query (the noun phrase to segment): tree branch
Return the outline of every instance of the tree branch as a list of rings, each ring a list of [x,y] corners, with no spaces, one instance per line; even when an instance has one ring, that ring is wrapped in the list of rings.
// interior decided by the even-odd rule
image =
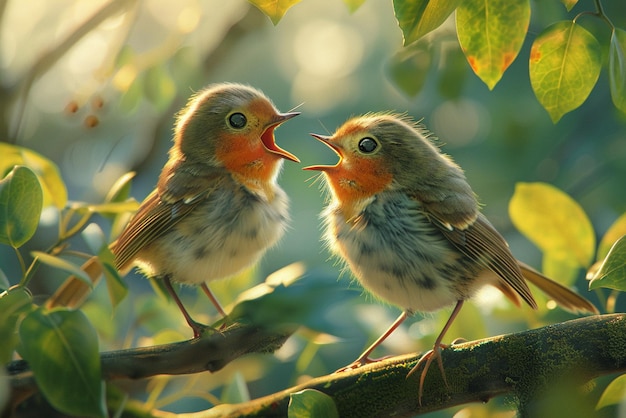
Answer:
[[[524,332],[460,344],[443,350],[442,356],[449,387],[446,387],[436,364],[431,367],[426,378],[422,406],[417,400],[419,372],[407,380],[407,374],[419,359],[419,354],[391,358],[351,371],[320,377],[303,384],[247,403],[236,405],[221,405],[193,416],[198,418],[262,416],[267,417],[283,417],[287,415],[290,394],[307,389],[315,389],[333,398],[340,416],[376,417],[381,416],[407,416],[439,410],[471,402],[485,402],[494,397],[505,394],[515,394],[519,400],[521,414],[532,405],[542,391],[564,378],[571,379],[570,384],[582,384],[597,376],[626,370],[626,314],[615,314],[583,318]]]

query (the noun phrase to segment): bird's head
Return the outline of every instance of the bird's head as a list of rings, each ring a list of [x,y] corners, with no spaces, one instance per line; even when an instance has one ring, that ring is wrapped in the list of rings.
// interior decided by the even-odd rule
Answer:
[[[175,127],[175,144],[171,152],[177,157],[225,168],[235,175],[258,182],[273,181],[278,173],[283,159],[299,162],[297,157],[277,145],[274,136],[274,131],[280,124],[300,114],[296,112],[286,113],[279,112],[268,97],[258,90],[245,85],[230,83],[223,83],[210,86],[192,97],[185,108],[179,113]]]

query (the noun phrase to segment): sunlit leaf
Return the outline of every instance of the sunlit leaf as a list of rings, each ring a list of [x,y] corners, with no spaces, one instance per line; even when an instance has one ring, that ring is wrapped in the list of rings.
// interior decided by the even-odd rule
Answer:
[[[41,262],[52,267],[68,272],[75,276],[87,284],[91,287],[92,286],[92,282],[88,275],[78,266],[68,261],[52,255],[42,252],[37,251],[33,251],[32,254],[35,257]]]
[[[300,2],[300,0],[249,0],[249,2],[255,6],[263,12],[267,16],[268,16],[274,25],[277,25],[289,8]]]
[[[403,35],[403,41],[405,46],[419,39],[426,34],[439,27],[457,7],[461,2],[461,0],[394,0],[393,3],[395,15]]]
[[[581,207],[569,196],[553,186],[543,183],[518,183],[509,205],[509,213],[512,221],[516,228],[536,245],[545,253],[556,259],[567,260],[583,268],[589,267],[595,250],[595,236],[593,228],[589,219]]]
[[[568,12],[569,11],[578,3],[578,0],[561,0],[561,1],[565,6]]]
[[[605,407],[622,403],[626,397],[626,373],[614,379],[606,388],[602,394],[596,406],[596,410],[598,410]]]
[[[116,203],[126,201],[130,195],[131,182],[137,173],[133,172],[128,172],[121,176],[113,185],[110,189],[105,198],[105,203]]]
[[[601,287],[614,289],[622,291],[626,291],[626,236],[622,236],[612,247],[598,270],[590,280],[589,287],[592,290]]]
[[[616,241],[623,236],[626,235],[626,213],[624,213],[612,224],[604,235],[599,245],[596,257],[597,260],[603,260],[607,255],[609,251]]]
[[[33,308],[32,298],[28,290],[23,287],[16,287],[8,291],[0,293],[0,341],[3,341],[0,345],[0,364],[6,364],[11,360],[13,352],[18,344],[18,340],[17,325],[20,315],[24,314]]]
[[[41,186],[37,177],[32,170],[24,166],[16,166],[4,179],[0,180],[0,243],[19,248],[33,236],[39,223],[43,202],[43,196]]]
[[[402,49],[393,56],[389,63],[389,73],[391,79],[401,91],[412,97],[419,93],[424,85],[432,64],[432,51],[430,42],[417,42],[407,47]]]
[[[466,0],[460,4],[456,12],[456,23],[459,42],[472,69],[477,75],[489,88],[493,89],[505,71],[516,58],[522,46],[529,25],[531,9],[529,0]]]
[[[611,36],[609,54],[609,79],[611,95],[614,105],[623,112],[626,113],[626,31],[615,27]]]
[[[50,160],[35,152],[29,149],[0,142],[0,173],[0,177],[6,173],[16,165],[24,165],[31,169],[37,176],[40,182],[43,193],[43,207],[53,205],[59,209],[65,207],[67,200],[67,192],[65,184],[62,179],[57,165]]]
[[[78,213],[90,212],[92,213],[111,214],[116,214],[120,213],[133,212],[137,210],[139,206],[138,202],[134,200],[128,200],[120,202],[112,202],[97,204],[73,203],[70,208]]]
[[[542,264],[542,270],[545,275],[556,280],[562,284],[573,284],[578,275],[581,266],[570,257],[560,258],[562,257],[556,257],[554,253],[546,252],[543,257]]]
[[[311,389],[306,389],[302,391],[290,394],[290,399],[288,409],[288,418],[299,418],[320,417],[331,418],[340,417],[334,401],[331,397],[317,390]]]
[[[19,326],[20,343],[19,352],[33,370],[38,387],[50,403],[58,410],[71,415],[97,417],[107,417],[104,393],[104,387],[101,375],[97,333],[82,312],[78,310],[49,310],[37,309],[26,315]]]
[[[537,98],[541,104],[548,112],[554,124],[566,113],[580,106],[586,99],[595,85],[601,71],[601,52],[599,43],[592,34],[578,24],[572,21],[561,21],[551,25],[543,31],[535,40],[531,48],[529,69],[531,84]]]
[[[343,0],[343,2],[347,5],[350,12],[352,13],[359,9],[362,4],[365,3],[365,0]]]

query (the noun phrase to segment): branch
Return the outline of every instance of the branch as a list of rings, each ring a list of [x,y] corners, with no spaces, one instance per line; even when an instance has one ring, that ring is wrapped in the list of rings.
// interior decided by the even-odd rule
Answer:
[[[257,325],[246,325],[236,324],[221,332],[217,332],[187,341],[169,344],[101,353],[101,365],[103,378],[107,380],[122,379],[140,379],[162,374],[176,375],[197,373],[206,371],[213,372],[220,370],[230,362],[246,354],[255,353],[271,353],[278,349],[295,330],[297,326],[288,326],[278,330],[270,330]],[[36,389],[36,383],[26,361],[20,360],[9,364],[7,368],[13,390],[27,391]]]
[[[417,399],[419,372],[407,380],[407,374],[421,356],[411,355],[391,358],[351,371],[320,377],[303,384],[247,403],[236,405],[221,405],[193,416],[202,418],[259,416],[270,417],[286,417],[290,394],[307,389],[315,389],[333,398],[340,416],[407,416],[439,410],[471,402],[485,402],[494,397],[505,394],[515,394],[520,401],[520,413],[530,407],[539,394],[562,379],[574,377],[570,384],[582,384],[597,376],[626,370],[626,314],[615,314],[583,318],[524,332],[455,345],[442,351],[442,357],[449,387],[445,386],[437,366],[431,367],[426,378],[422,406]]]

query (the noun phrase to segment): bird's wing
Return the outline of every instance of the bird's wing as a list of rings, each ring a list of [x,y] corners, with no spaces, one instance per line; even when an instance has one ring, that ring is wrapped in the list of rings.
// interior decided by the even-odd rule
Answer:
[[[432,213],[426,214],[432,222],[439,227],[445,237],[460,251],[469,258],[495,273],[502,281],[498,286],[509,298],[511,293],[504,291],[507,285],[520,295],[530,306],[536,309],[537,304],[532,295],[516,259],[511,253],[505,240],[491,224],[483,214],[479,212],[475,221],[462,229],[454,226]]]
[[[136,213],[112,247],[116,262],[116,267],[120,270],[128,268],[140,250],[162,235],[183,219],[218,186],[222,175],[216,170],[201,173],[197,171],[184,171],[178,170],[166,178],[160,180],[159,185],[142,203]]]

